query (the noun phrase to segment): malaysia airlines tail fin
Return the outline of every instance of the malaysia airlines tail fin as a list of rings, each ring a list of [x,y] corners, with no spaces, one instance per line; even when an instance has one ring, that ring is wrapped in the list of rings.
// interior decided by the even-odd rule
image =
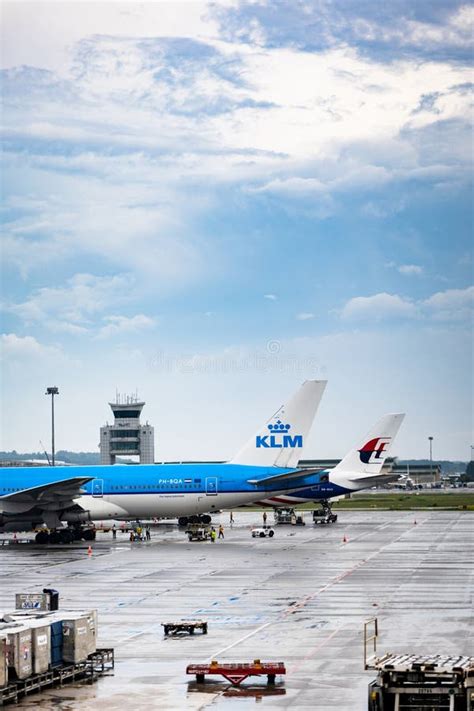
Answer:
[[[300,388],[286,404],[280,407],[277,411],[265,424],[244,446],[230,462],[234,464],[283,467],[291,468],[296,467],[323,394],[327,381],[308,380],[304,382]]]
[[[351,481],[356,481],[360,479],[368,479],[379,475],[383,465],[406,414],[398,413],[384,415],[362,440],[359,446],[351,450],[331,472],[330,480],[335,482],[338,473]]]

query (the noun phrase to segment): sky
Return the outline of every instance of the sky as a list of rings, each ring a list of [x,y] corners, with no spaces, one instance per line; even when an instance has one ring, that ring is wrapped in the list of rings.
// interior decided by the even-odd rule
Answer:
[[[44,2],[40,0],[2,3],[3,168],[2,173],[2,450],[36,451],[50,443],[50,401],[45,387],[56,385],[56,448],[98,451],[99,427],[112,419],[108,403],[119,393],[137,393],[147,403],[142,414],[155,426],[156,460],[227,459],[307,378],[328,379],[328,385],[304,453],[305,457],[341,457],[384,412],[408,413],[392,453],[402,458],[427,458],[432,435],[434,459],[468,459],[472,442],[472,319],[473,297],[472,196],[472,6],[459,0],[395,0],[389,4],[368,0],[270,0],[199,2]]]

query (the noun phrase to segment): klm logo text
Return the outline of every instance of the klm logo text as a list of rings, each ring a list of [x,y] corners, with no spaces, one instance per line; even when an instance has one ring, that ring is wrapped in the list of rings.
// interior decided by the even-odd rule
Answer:
[[[275,424],[269,424],[268,427],[270,434],[264,435],[258,435],[256,438],[256,448],[303,448],[303,435],[291,435],[288,433],[291,427],[289,424],[284,424],[278,419]]]

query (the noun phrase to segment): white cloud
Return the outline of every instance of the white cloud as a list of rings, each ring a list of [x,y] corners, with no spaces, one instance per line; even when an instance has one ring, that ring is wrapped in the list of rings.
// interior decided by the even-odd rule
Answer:
[[[4,259],[20,270],[23,275],[55,262],[87,257],[99,258],[120,271],[135,271],[144,279],[151,280],[160,290],[173,289],[196,278],[211,267],[202,259],[201,250],[205,249],[205,239],[197,240],[181,217],[182,211],[175,203],[181,203],[176,194],[165,183],[164,174],[151,176],[144,171],[141,183],[136,185],[128,179],[128,160],[114,162],[109,171],[115,170],[116,178],[100,180],[95,176],[79,174],[63,175],[48,170],[44,172],[28,165],[28,161],[14,157],[11,162],[12,170],[20,169],[27,180],[35,179],[38,195],[44,191],[40,183],[46,179],[50,193],[45,201],[37,200],[37,208],[25,208],[23,216],[4,222]],[[191,220],[196,213],[209,205],[205,197],[190,194],[186,200],[186,219]],[[113,182],[121,173],[123,181],[118,185]],[[139,166],[133,166],[132,171],[139,170]],[[157,194],[157,181],[161,187]]]
[[[277,178],[263,185],[255,188],[249,188],[249,192],[267,192],[287,196],[308,196],[317,195],[326,191],[326,185],[322,182],[313,178],[292,177],[284,179]]]
[[[100,329],[97,337],[102,339],[127,333],[134,333],[146,329],[152,328],[155,324],[155,320],[141,314],[130,317],[116,315],[105,317],[104,320],[108,323]]]
[[[36,204],[5,223],[4,257],[24,275],[48,265],[82,257],[100,259],[118,271],[133,270],[164,289],[174,289],[219,271],[225,258],[218,240],[211,246],[214,260],[208,260],[208,237],[196,233],[195,225],[217,203],[216,186],[240,183],[248,196],[278,196],[309,216],[325,219],[340,208],[332,196],[352,190],[375,192],[395,180],[415,179],[449,182],[464,176],[460,164],[470,158],[463,139],[438,142],[444,149],[422,148],[417,132],[433,125],[433,115],[427,112],[412,113],[424,94],[441,93],[436,121],[469,121],[468,94],[450,92],[450,87],[470,81],[470,68],[443,62],[396,61],[380,65],[345,47],[312,53],[289,49],[258,49],[215,39],[213,22],[202,15],[207,3],[193,4],[188,19],[165,3],[151,3],[129,10],[89,3],[91,18],[73,20],[81,3],[41,3],[40,23],[51,24],[44,32],[51,43],[64,48],[63,28],[67,33],[72,79],[29,67],[10,70],[5,115],[9,147],[5,165],[28,185],[29,199]],[[16,45],[21,46],[13,28],[31,27],[30,3],[10,3],[6,20]],[[31,43],[30,65],[36,62],[35,38]],[[174,44],[166,36],[195,38]],[[12,42],[10,61],[21,58]],[[147,35],[153,27],[160,27],[160,37]],[[50,155],[51,139],[59,149]],[[137,39],[145,26],[147,39]]]
[[[398,270],[401,274],[410,276],[413,275],[421,275],[423,272],[423,268],[420,266],[411,264],[402,265],[398,266]]]
[[[116,3],[112,2],[59,2],[44,0],[40,1],[7,2],[2,9],[3,23],[9,29],[3,33],[2,63],[4,67],[24,65],[47,67],[63,74],[68,72],[71,47],[86,36],[113,35],[120,37],[149,37],[153,32],[152,28],[156,28],[160,37],[190,37],[214,35],[216,31],[215,25],[207,14],[208,2],[197,0],[185,4],[181,2]],[[36,30],[32,32],[32,17]]]
[[[277,296],[275,294],[269,293],[264,295],[264,299],[270,300],[273,301],[277,300]]]
[[[301,312],[296,315],[296,319],[301,321],[310,320],[316,317],[314,313],[306,312]]]
[[[367,297],[354,297],[345,304],[341,312],[341,317],[348,320],[380,321],[391,318],[425,318],[437,321],[454,321],[458,322],[471,319],[474,314],[474,286],[463,289],[453,289],[435,293],[427,299],[415,301],[396,294],[381,293]]]
[[[72,335],[83,335],[89,332],[89,328],[68,322],[52,320],[47,320],[43,323],[50,331],[60,333],[64,333]]]
[[[29,336],[22,337],[10,332],[9,334],[1,334],[1,348],[5,362],[9,361],[15,363],[19,361],[35,359],[36,360],[51,359],[56,360],[64,358],[64,355],[59,348],[52,346],[46,346],[33,337]]]
[[[86,332],[92,324],[92,320],[106,309],[129,300],[135,288],[134,279],[129,275],[123,274],[112,276],[97,276],[85,273],[78,273],[68,280],[65,286],[59,287],[44,287],[37,290],[30,299],[24,302],[6,306],[7,311],[14,314],[28,324],[39,322],[51,330],[80,334]]]
[[[437,292],[423,302],[422,305],[435,320],[442,321],[458,321],[472,319],[474,310],[474,285],[465,289],[453,289],[442,292]]]
[[[344,306],[341,313],[342,318],[350,320],[360,320],[379,321],[391,318],[411,318],[416,317],[417,313],[416,305],[411,301],[396,294],[380,293],[375,295],[367,297],[356,297],[349,300]]]

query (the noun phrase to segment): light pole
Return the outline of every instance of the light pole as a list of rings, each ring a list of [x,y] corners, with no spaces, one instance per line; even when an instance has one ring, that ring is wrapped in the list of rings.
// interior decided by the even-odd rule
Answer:
[[[430,473],[431,481],[433,481],[432,461],[432,448],[433,436],[429,436],[428,439],[429,439],[430,457]]]
[[[52,425],[52,458],[51,465],[55,467],[55,434],[54,411],[54,396],[59,394],[59,391],[57,387],[48,387],[45,394],[47,395],[51,395],[51,403]]]

